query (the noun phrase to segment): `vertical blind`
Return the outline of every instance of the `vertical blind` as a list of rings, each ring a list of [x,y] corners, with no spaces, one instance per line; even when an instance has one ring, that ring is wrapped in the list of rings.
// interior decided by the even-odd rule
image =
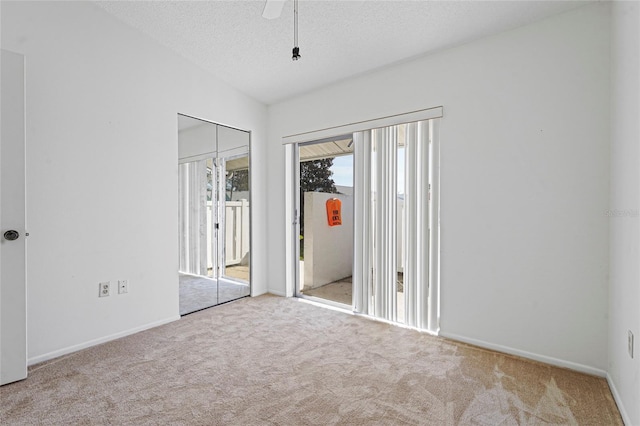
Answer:
[[[397,126],[372,130],[372,155],[374,159],[371,176],[373,190],[371,194],[371,204],[370,211],[372,215],[373,229],[372,240],[374,251],[373,270],[374,304],[373,316],[393,321],[396,321],[397,299],[397,238],[396,234],[397,226],[396,218],[397,208],[396,204],[397,190],[397,173],[396,169],[397,161]]]
[[[390,321],[402,322],[409,326],[436,332],[438,315],[437,292],[437,237],[438,217],[437,202],[438,174],[437,118],[417,122],[362,131],[354,133],[355,184],[354,215],[354,260],[353,285],[354,311]]]

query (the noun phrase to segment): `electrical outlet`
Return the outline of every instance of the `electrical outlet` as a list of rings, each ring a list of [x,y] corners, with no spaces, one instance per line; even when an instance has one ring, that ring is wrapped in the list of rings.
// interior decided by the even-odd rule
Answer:
[[[108,282],[103,282],[99,283],[99,297],[106,297],[110,295],[110,282],[106,281]]]
[[[119,280],[118,283],[118,293],[121,294],[128,293],[128,280]]]
[[[628,330],[628,352],[631,358],[635,357],[634,356],[634,336],[631,330]]]

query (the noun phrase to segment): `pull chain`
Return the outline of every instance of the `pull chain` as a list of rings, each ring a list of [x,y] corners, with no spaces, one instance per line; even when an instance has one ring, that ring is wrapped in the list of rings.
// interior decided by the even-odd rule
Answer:
[[[301,56],[299,52],[298,41],[298,0],[294,0],[294,47],[292,53],[292,59],[293,61],[297,61]]]

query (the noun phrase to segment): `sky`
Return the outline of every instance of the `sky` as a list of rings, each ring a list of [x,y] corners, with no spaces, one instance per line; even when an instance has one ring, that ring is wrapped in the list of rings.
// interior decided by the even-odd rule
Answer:
[[[353,187],[353,155],[347,155],[334,158],[333,163],[330,169],[333,173],[332,178],[334,181],[335,185]]]
[[[353,155],[347,155],[334,158],[332,167],[330,169],[333,173],[332,177],[334,181],[335,185],[353,187]],[[398,179],[397,183],[398,187],[398,194],[404,194],[404,148],[400,148],[397,153],[398,167]]]

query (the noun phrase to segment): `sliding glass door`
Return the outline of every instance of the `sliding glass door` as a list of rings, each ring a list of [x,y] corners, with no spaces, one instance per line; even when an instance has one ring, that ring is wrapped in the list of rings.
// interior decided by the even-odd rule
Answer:
[[[353,186],[348,207],[353,221],[351,225],[352,244],[347,246],[352,260],[349,279],[352,283],[349,296],[355,312],[425,330],[438,331],[438,254],[439,250],[438,219],[438,119],[432,119],[355,132],[347,137],[329,138],[324,142],[328,146],[317,145],[316,151],[335,159],[338,139],[348,141],[348,153],[352,159]],[[301,192],[299,202],[300,220],[304,225],[298,225],[305,244],[300,251],[302,266],[297,291],[298,296],[314,295],[313,289],[305,290],[310,286],[306,263],[308,258],[315,258],[317,249],[309,253],[307,221],[325,206],[308,205],[313,197]],[[301,171],[306,157],[315,145],[297,144],[298,167]],[[334,244],[331,249],[336,251],[345,249],[345,245]],[[323,237],[332,230],[323,222]],[[300,183],[305,179],[300,171]]]

